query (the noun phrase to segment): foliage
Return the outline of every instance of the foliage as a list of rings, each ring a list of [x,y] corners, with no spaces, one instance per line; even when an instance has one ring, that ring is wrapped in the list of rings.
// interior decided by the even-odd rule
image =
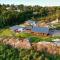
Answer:
[[[60,60],[60,55],[54,55],[50,54],[45,51],[39,52],[32,49],[27,50],[29,49],[17,49],[12,47],[8,45],[0,44],[0,60]]]
[[[3,4],[3,5],[0,5],[0,28],[8,27],[8,26],[15,25],[15,24],[23,23],[26,20],[33,18],[33,20],[46,21],[49,22],[56,19],[57,18],[60,19],[60,7],[58,6],[56,7],[56,6],[55,7],[41,7],[41,6],[34,6],[32,7],[32,6],[17,5],[17,7],[15,5],[5,5]],[[19,11],[16,10],[18,9]],[[8,10],[7,8],[9,8]],[[19,12],[19,11],[21,11]]]
[[[0,36],[9,36],[7,37],[12,36],[14,36],[12,35],[16,34],[9,29],[1,29],[0,32]]]
[[[29,36],[29,41],[33,43],[34,42],[38,42],[45,41],[50,42],[55,38],[50,37],[46,38],[41,37],[37,37],[31,36],[30,38]]]
[[[18,55],[18,50],[14,48],[12,48],[12,47],[8,45],[0,44],[0,60],[19,60],[18,56],[19,54]]]
[[[21,32],[17,34],[16,33],[16,37],[28,38],[28,37],[33,36],[31,34],[23,32]]]
[[[33,43],[34,42],[44,41],[43,40],[42,38],[35,37],[31,36],[33,37],[29,37],[29,41]]]

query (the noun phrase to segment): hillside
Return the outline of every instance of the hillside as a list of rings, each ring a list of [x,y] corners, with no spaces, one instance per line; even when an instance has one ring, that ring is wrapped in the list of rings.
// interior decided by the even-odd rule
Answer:
[[[46,7],[39,6],[37,5],[33,6],[17,5],[13,5],[5,4],[1,5],[0,3],[0,60],[60,60],[60,6],[56,6]]]

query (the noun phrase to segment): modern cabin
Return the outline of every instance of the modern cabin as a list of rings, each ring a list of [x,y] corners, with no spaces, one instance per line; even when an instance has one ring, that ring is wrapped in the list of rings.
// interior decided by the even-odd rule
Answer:
[[[45,27],[35,27],[35,26],[31,29],[32,33],[34,33],[36,35],[42,35],[47,36],[49,33],[49,28]]]

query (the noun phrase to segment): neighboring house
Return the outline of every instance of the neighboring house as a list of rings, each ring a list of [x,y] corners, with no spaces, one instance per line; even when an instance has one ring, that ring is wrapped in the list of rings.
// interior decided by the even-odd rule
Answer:
[[[21,32],[24,31],[25,27],[22,27],[17,25],[15,26],[10,27],[10,29],[17,32]]]

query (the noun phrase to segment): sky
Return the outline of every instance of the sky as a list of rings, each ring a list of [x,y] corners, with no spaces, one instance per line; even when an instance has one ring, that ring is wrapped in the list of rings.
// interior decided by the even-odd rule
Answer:
[[[28,5],[33,5],[31,6],[35,5],[46,6],[60,6],[60,0],[0,0],[0,4],[12,4],[17,5],[21,4]]]

